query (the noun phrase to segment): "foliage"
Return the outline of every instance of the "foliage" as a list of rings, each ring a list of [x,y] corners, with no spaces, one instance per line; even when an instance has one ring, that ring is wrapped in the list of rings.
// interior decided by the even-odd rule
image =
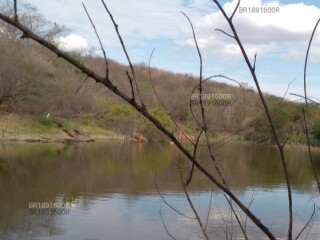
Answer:
[[[53,119],[49,117],[48,119],[46,116],[39,115],[41,116],[37,116],[36,118],[40,124],[41,124],[48,127],[55,127],[57,126]]]
[[[311,130],[312,138],[311,144],[319,146],[320,144],[320,119],[316,119],[314,122],[314,125],[313,125]]]
[[[139,116],[138,128],[145,136],[146,137],[151,140],[161,140],[165,137],[163,135],[159,133],[159,132],[153,124],[145,118],[141,116]],[[154,107],[150,109],[148,109],[151,114],[165,127],[168,129],[170,129],[172,125],[172,122],[170,118],[166,112],[162,107]]]
[[[302,103],[292,103],[286,100],[280,101],[273,97],[270,98],[269,104],[270,112],[273,119],[276,130],[281,142],[283,142],[286,138],[288,143],[306,143],[303,115],[302,109],[303,105]],[[271,136],[272,136],[271,131],[264,113],[260,113],[259,115],[253,118],[250,122],[251,130],[246,132],[244,135],[244,140],[251,140],[259,142],[265,142],[274,143],[274,141]],[[320,121],[318,121],[311,116],[317,116],[320,112],[318,108],[311,106],[308,110],[308,116],[312,117],[309,121],[313,122],[309,136],[312,145],[316,144],[318,137],[320,141]]]
[[[130,115],[134,114],[134,110],[133,109],[130,105],[124,104],[119,104],[117,105],[109,106],[108,113],[108,117],[109,115],[110,119],[115,120],[115,121],[120,119],[121,118],[125,118],[130,117]]]

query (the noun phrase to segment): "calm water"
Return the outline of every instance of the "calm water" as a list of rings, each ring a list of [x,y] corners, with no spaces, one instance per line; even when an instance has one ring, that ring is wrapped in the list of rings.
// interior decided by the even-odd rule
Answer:
[[[148,239],[158,240],[170,239],[163,226],[160,213],[160,208],[165,225],[172,235],[178,239],[203,239],[196,220],[184,217],[171,210],[159,196],[159,192],[169,203],[188,216],[194,217],[182,191],[177,163],[179,155],[175,148],[168,144],[140,144],[129,142],[98,142],[68,146],[55,144],[16,144],[0,143],[0,239],[64,239],[68,240],[129,239],[135,240]],[[251,209],[260,219],[272,229],[281,240],[285,237],[287,229],[287,195],[277,151],[273,148],[238,145],[228,145],[215,150],[220,165],[237,196],[248,205],[252,202]],[[205,223],[210,202],[212,200],[207,229],[212,239],[226,239],[226,234],[234,239],[244,239],[236,224],[224,197],[205,177],[196,172],[192,183],[189,187],[191,197]],[[288,165],[293,187],[295,218],[294,226],[296,234],[308,219],[313,209],[313,203],[320,204],[310,166],[305,153],[298,150],[287,150]],[[309,239],[316,240],[320,239],[320,222],[318,217],[311,230],[305,231]],[[263,234],[255,228],[247,220],[247,228],[249,239],[265,239]],[[49,207],[35,209],[35,205],[46,204],[60,204],[61,209]],[[317,170],[320,175],[320,154],[314,154]],[[208,161],[204,157],[202,162]]]

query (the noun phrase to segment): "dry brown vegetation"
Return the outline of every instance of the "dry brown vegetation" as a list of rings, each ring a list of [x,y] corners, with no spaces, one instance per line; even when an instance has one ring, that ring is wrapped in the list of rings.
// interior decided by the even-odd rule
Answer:
[[[0,110],[2,114],[8,112],[23,114],[32,114],[44,116],[48,113],[55,116],[86,118],[86,121],[98,120],[100,125],[131,136],[141,131],[148,139],[158,139],[163,137],[155,128],[121,99],[102,86],[86,79],[85,75],[40,46],[30,40],[20,39],[21,34],[14,28],[2,22],[0,36]],[[137,84],[140,90],[141,97],[149,110],[167,127],[176,132],[175,121],[186,134],[192,135],[198,130],[198,126],[193,120],[190,110],[190,97],[198,82],[196,77],[185,74],[176,74],[155,68],[150,68],[145,64],[135,64]],[[231,94],[231,106],[206,106],[208,131],[213,138],[220,133],[234,134],[249,140],[272,143],[273,139],[264,114],[258,95],[254,90],[246,88],[245,85],[238,86],[217,82],[213,80],[203,82],[204,94]],[[289,142],[305,142],[302,120],[301,105],[284,101],[280,98],[269,95],[265,97],[275,117],[276,126],[279,130],[281,139],[289,137]],[[68,32],[65,27],[52,24],[46,20],[31,5],[25,5],[20,15],[20,21],[24,22],[34,31],[53,43],[55,38]],[[126,74],[130,68],[109,59],[109,76],[115,85],[125,93],[130,95],[131,87]],[[106,72],[104,58],[79,53],[70,53],[95,72],[102,75]],[[316,105],[311,107],[314,112],[311,126],[312,142],[315,146],[320,139],[320,128],[319,109]],[[2,11],[12,15],[11,1],[4,1],[0,7]],[[193,108],[197,118],[200,108]]]
[[[59,60],[56,56],[41,48],[36,44],[18,39],[13,41],[6,34],[0,34],[0,48],[2,55],[0,62],[0,103],[1,115],[9,112],[21,114],[35,114],[44,116],[48,113],[55,116],[70,117],[80,117],[98,120],[102,126],[130,135],[141,132],[149,139],[158,139],[163,137],[159,133],[130,107],[104,87],[87,80],[82,73],[72,68],[69,64]],[[176,127],[171,120],[170,117],[188,134],[192,135],[197,129],[190,112],[190,98],[192,91],[198,82],[197,78],[186,74],[176,74],[155,68],[150,68],[143,64],[135,65],[137,81],[142,98],[150,110],[157,113],[159,120],[174,131]],[[213,138],[220,133],[236,134],[250,140],[272,142],[271,135],[268,129],[258,97],[257,93],[251,89],[242,88],[210,80],[204,83],[205,93],[210,94],[220,93],[231,94],[231,106],[210,106],[206,107],[208,114],[208,128]],[[301,121],[302,121],[299,104],[290,103],[273,96],[267,96],[267,100],[274,108],[283,111],[276,111],[279,117],[278,127],[282,129],[284,133],[290,133],[292,142],[302,141],[303,131]],[[110,77],[117,86],[130,95],[131,88],[125,73],[128,67],[109,59]],[[105,64],[104,59],[93,56],[82,56],[77,53],[71,53],[100,75],[105,72]],[[149,69],[154,87],[161,101],[160,103],[156,96],[150,80]],[[316,120],[315,129],[318,133],[319,127]],[[318,111],[316,105],[313,111]],[[199,114],[196,109],[194,114]]]

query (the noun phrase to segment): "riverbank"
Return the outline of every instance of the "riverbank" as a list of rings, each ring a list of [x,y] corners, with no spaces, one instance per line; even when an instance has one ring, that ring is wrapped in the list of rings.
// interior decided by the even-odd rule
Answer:
[[[134,140],[136,139],[127,136],[117,135],[116,133],[113,135],[92,135],[85,137],[83,137],[73,138],[67,135],[68,134],[52,134],[48,135],[44,134],[40,135],[27,134],[19,135],[14,135],[6,137],[0,138],[0,141],[22,142],[30,142],[51,143],[63,143],[68,144],[66,143],[85,142],[92,142],[98,140],[110,139],[123,140]]]
[[[111,129],[106,129],[99,120],[92,117],[81,117],[67,118],[37,115],[0,114],[0,141],[21,142],[59,143],[91,142],[98,140],[105,140],[109,139],[137,141],[140,136],[131,136],[123,135]],[[241,136],[230,134],[226,132],[224,133],[220,133],[210,137],[210,142],[212,142],[218,146],[228,143],[232,143],[247,144],[259,146],[267,144],[244,140]],[[308,151],[308,146],[301,143],[287,143],[285,148],[298,149],[304,151]],[[311,150],[314,152],[320,152],[320,148],[311,146]],[[193,135],[187,135],[191,139],[195,138]],[[276,145],[267,145],[276,148]],[[149,140],[142,138],[144,142]]]
[[[31,115],[3,114],[0,117],[0,141],[25,142],[39,142],[44,143],[57,142],[61,143],[84,142],[90,142],[101,139],[128,139],[133,140],[134,138],[122,135],[111,130],[106,129],[98,123],[100,122],[95,119],[86,117],[82,118],[55,118],[51,116]]]

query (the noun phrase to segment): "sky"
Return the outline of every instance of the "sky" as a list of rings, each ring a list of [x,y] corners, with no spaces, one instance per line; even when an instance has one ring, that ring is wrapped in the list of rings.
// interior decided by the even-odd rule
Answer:
[[[198,76],[199,72],[199,60],[194,43],[190,26],[186,18],[182,15],[181,10],[188,15],[193,24],[203,58],[203,71],[205,76],[222,74],[235,79],[255,89],[254,83],[242,56],[239,47],[233,39],[216,30],[218,28],[230,33],[230,28],[212,0],[105,0],[107,5],[112,13],[121,33],[133,63],[148,63],[151,52],[155,48],[151,63],[155,67],[180,73]],[[240,5],[241,9],[247,8],[247,13],[238,11],[234,17],[234,23],[250,59],[254,61],[254,55],[257,54],[256,71],[262,90],[267,93],[283,96],[287,90],[287,98],[293,100],[298,99],[289,94],[291,93],[303,95],[303,77],[304,61],[309,40],[313,29],[320,16],[320,0],[242,0]],[[97,55],[102,55],[97,38],[82,6],[82,0],[28,0],[32,5],[36,6],[41,14],[51,21],[63,24],[71,29],[70,34],[59,40],[70,49],[83,48],[90,48]],[[100,35],[108,57],[122,63],[127,63],[111,22],[100,0],[83,0],[93,20]],[[308,96],[320,99],[320,67],[320,28],[315,36],[311,49],[307,74]],[[230,17],[238,0],[221,0],[220,3]],[[279,9],[278,13],[254,13],[248,11],[261,6],[270,9]],[[289,82],[292,82],[288,91]],[[219,78],[218,81],[225,82]]]

